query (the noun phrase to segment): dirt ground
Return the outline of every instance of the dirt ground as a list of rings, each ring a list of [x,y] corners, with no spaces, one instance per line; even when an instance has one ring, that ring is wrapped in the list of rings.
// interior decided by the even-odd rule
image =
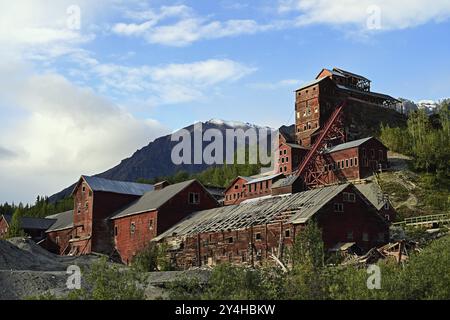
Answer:
[[[64,257],[53,254],[42,248],[29,239],[19,238],[5,240],[0,240],[0,300],[17,300],[30,298],[45,294],[50,294],[60,298],[65,296],[70,292],[66,285],[68,275],[66,273],[67,267],[71,265],[76,265],[83,269],[99,259],[100,255],[90,255],[75,257]],[[164,272],[156,272],[148,273],[147,282],[145,286],[146,299],[159,299],[167,297],[167,285],[174,280],[189,277],[195,277],[202,281],[207,281],[210,271],[198,269],[199,270]]]

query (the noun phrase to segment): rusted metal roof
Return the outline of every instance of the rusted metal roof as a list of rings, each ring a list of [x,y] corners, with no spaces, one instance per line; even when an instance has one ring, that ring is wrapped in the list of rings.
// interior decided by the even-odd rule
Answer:
[[[50,227],[50,228],[46,230],[46,232],[50,232],[68,229],[73,227],[73,216],[74,210],[69,210],[71,211],[68,211],[52,215],[46,217],[46,219],[49,219],[56,220]]]
[[[24,229],[43,230],[47,230],[52,224],[56,222],[56,219],[37,218],[31,217],[21,217],[20,222],[21,220],[21,228]],[[6,214],[2,215],[8,224],[9,226],[11,223],[12,219],[12,215]]]
[[[86,176],[82,176],[82,177],[93,191],[106,192],[116,193],[121,194],[142,196],[146,192],[153,190],[153,185],[130,182],[112,180],[96,177]]]
[[[109,219],[115,219],[139,213],[149,211],[156,210],[164,204],[171,199],[177,194],[196,181],[197,180],[191,180],[167,186],[163,189],[150,191],[146,193],[141,197],[137,200],[132,203],[128,206],[112,215]]]
[[[154,239],[153,241],[159,241],[166,237],[179,236],[185,236],[208,232],[214,232],[244,229],[252,226],[268,224],[277,222],[283,217],[283,221],[298,224],[305,223],[326,204],[351,184],[347,184],[337,185],[310,190],[303,192],[290,195],[278,196],[267,199],[237,205],[227,206],[195,212],[165,232]]]

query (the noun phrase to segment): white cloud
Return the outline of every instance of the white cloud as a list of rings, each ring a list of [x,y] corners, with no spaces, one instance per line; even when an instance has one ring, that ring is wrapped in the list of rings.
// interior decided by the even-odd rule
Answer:
[[[146,22],[138,23],[117,23],[112,29],[116,34],[126,36],[142,36],[150,43],[162,44],[172,46],[184,46],[203,39],[216,39],[247,34],[253,34],[270,30],[281,28],[280,23],[260,24],[254,20],[248,19],[233,19],[225,21],[212,20],[206,17],[202,17],[198,15],[190,8],[186,6],[175,6],[173,7],[162,7],[158,12],[154,10],[149,10],[144,12],[128,13],[127,16],[140,21],[144,20]],[[175,22],[165,23],[168,18],[175,18]]]
[[[358,26],[361,29],[367,29],[367,22],[379,11],[381,24],[379,29],[383,30],[401,29],[417,26],[432,21],[438,22],[450,18],[450,2],[447,0],[436,0],[431,3],[425,0],[380,0],[376,1],[370,0],[346,0],[342,1],[326,0],[280,0],[278,10],[281,13],[288,13],[292,12],[297,14],[296,25],[300,26],[314,24],[345,25],[349,24]]]
[[[83,52],[72,56],[84,67],[83,71],[76,72],[76,74],[87,74],[100,82],[99,87],[118,95],[142,94],[152,105],[171,104],[193,101],[204,98],[204,91],[214,86],[235,81],[255,71],[256,69],[229,59],[211,59],[190,63],[153,66],[148,65],[133,67],[116,64],[103,64]]]
[[[169,131],[155,120],[138,120],[126,111],[94,93],[91,89],[75,86],[62,76],[55,74],[44,74],[40,75],[30,75],[6,86],[10,92],[7,100],[18,108],[26,111],[26,117],[20,119],[7,129],[0,127],[0,155],[2,159],[0,170],[0,176],[13,184],[0,186],[0,193],[3,197],[15,191],[17,196],[17,190],[11,190],[11,185],[21,188],[20,195],[30,201],[37,193],[50,194],[74,181],[79,175],[98,173],[116,164],[153,139]]]
[[[253,83],[249,84],[249,87],[260,90],[273,90],[289,88],[295,88],[295,87],[300,85],[302,81],[295,79],[285,79],[276,82],[258,83]]]

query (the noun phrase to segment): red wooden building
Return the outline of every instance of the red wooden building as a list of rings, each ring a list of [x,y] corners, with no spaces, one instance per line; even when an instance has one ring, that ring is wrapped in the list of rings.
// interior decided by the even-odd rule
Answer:
[[[109,253],[113,250],[113,246],[110,229],[106,219],[112,213],[140,198],[146,192],[153,190],[153,186],[151,185],[110,180],[96,177],[82,176],[78,182],[72,193],[74,200],[74,217],[72,233],[70,255],[88,254],[92,252]]]
[[[42,246],[53,253],[61,255],[65,255],[69,253],[71,248],[70,245],[70,241],[72,238],[72,232],[74,224],[74,210],[68,211],[46,217],[47,219],[51,219],[55,221],[45,232],[46,234],[46,239]]]
[[[133,256],[145,247],[155,237],[168,229],[184,218],[190,213],[200,210],[214,208],[218,206],[217,200],[196,180],[191,180],[171,185],[164,184],[155,185],[155,190],[146,193],[141,197],[118,211],[108,219],[111,223],[114,236],[114,245],[123,262],[127,264],[131,263]]]
[[[389,239],[388,225],[385,220],[357,188],[351,184],[341,184],[307,191],[285,196],[277,197],[214,209],[195,212],[153,240],[157,242],[164,242],[168,244],[172,261],[177,266],[184,269],[195,266],[214,265],[223,262],[254,265],[270,259],[272,255],[282,258],[306,223],[312,220],[316,221],[323,232],[323,239],[326,247],[330,248],[340,242],[354,242],[364,250],[386,243]]]
[[[21,217],[20,227],[24,232],[29,237],[36,242],[38,242],[45,239],[45,232],[56,220],[42,218],[26,217]],[[6,236],[10,227],[12,220],[12,215],[4,214],[0,216],[0,237]]]
[[[324,126],[337,106],[345,100],[348,101],[348,106],[344,111],[344,129],[347,140],[353,140],[364,137],[370,131],[370,127],[378,127],[381,120],[405,122],[404,117],[397,111],[400,105],[400,101],[388,95],[370,91],[371,81],[364,77],[341,69],[334,68],[333,70],[323,69],[314,80],[304,85],[296,91],[296,102],[295,106],[296,120],[296,142],[303,146],[311,146],[320,131]]]

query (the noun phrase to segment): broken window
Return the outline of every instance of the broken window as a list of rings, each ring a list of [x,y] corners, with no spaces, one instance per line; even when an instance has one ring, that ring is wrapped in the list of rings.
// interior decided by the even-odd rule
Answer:
[[[335,203],[334,206],[334,211],[337,212],[342,212],[344,211],[344,207],[343,203]]]
[[[353,204],[356,200],[356,197],[354,193],[350,193],[344,192],[343,195],[343,201],[346,202],[353,202]]]
[[[190,194],[189,192],[189,203],[192,204],[199,204],[200,202],[200,195],[199,193],[195,193],[191,192]]]
[[[288,230],[285,230],[285,238],[290,238],[290,229],[286,229]]]
[[[136,231],[136,226],[135,222],[131,222],[130,227],[130,234],[134,234]]]
[[[149,222],[149,230],[153,230],[153,219],[150,219]]]
[[[262,236],[261,233],[256,233],[255,236],[255,240],[258,241],[262,240]]]

